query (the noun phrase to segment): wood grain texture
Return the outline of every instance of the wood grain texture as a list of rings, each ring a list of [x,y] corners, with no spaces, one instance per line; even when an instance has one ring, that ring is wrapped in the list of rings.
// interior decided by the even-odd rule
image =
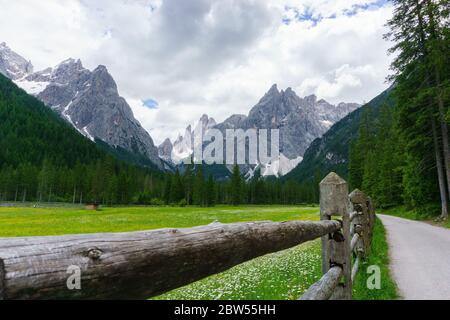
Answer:
[[[342,267],[336,266],[331,268],[330,268],[328,272],[324,274],[322,278],[308,289],[301,298],[300,300],[326,300],[330,299],[339,283],[343,273]]]
[[[223,271],[241,263],[266,254],[286,249],[337,231],[341,226],[339,221],[308,222],[304,221],[291,221],[281,223],[261,222],[230,224],[214,224],[207,226],[185,229],[167,229],[126,233],[94,234],[47,237],[0,238],[0,299],[145,299],[171,290]],[[78,266],[81,270],[81,290],[68,290],[66,283],[69,276],[67,270],[69,266]]]

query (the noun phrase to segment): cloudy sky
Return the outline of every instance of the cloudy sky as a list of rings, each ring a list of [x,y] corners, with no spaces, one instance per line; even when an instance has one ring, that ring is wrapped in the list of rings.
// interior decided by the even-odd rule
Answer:
[[[157,143],[168,137],[174,138],[190,123],[195,123],[204,112],[220,121],[234,113],[247,114],[274,82],[281,88],[291,87],[301,96],[314,94],[331,102],[367,102],[387,87],[385,80],[391,58],[385,52],[390,45],[383,40],[384,25],[393,10],[387,0],[115,0],[48,0],[44,1],[26,0],[0,0],[1,15],[0,24],[0,42],[5,41],[11,48],[32,61],[36,70],[52,66],[69,57],[80,58],[86,67],[92,69],[101,64],[106,65],[118,84],[120,93],[128,100],[137,118],[150,133]]]

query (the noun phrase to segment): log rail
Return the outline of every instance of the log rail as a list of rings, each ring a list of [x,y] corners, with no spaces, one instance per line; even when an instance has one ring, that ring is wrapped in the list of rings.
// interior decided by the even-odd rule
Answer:
[[[194,282],[260,256],[287,249],[318,238],[322,238],[322,263],[323,277],[303,295],[302,300],[351,299],[351,284],[357,272],[360,259],[364,259],[368,253],[374,220],[374,211],[370,200],[358,189],[348,196],[346,182],[332,172],[320,183],[321,197],[321,221],[257,222],[228,224],[214,223],[206,226],[184,229],[166,229],[137,232],[14,238],[0,238],[0,300],[7,299],[146,299]],[[68,288],[71,266],[79,269],[81,288]],[[339,216],[341,220],[332,220],[333,216]],[[355,257],[355,262],[352,269],[352,261]]]

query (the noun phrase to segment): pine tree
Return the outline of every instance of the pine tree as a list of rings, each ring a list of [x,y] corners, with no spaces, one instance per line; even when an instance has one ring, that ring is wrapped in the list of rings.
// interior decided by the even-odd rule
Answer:
[[[206,183],[205,188],[205,195],[206,193],[205,200],[206,206],[210,207],[215,205],[215,185],[214,180],[212,175],[210,174]]]
[[[185,171],[183,179],[184,180],[185,192],[185,196],[186,202],[188,205],[192,204],[193,198],[193,185],[192,168],[193,170],[192,164],[188,164]]]
[[[423,173],[434,165],[437,178],[441,203],[441,218],[448,218],[448,200],[450,181],[449,174],[448,129],[446,133],[444,87],[448,87],[448,74],[445,70],[449,58],[448,51],[448,0],[437,1],[425,0],[394,0],[395,9],[393,18],[387,23],[391,30],[386,37],[396,43],[390,51],[397,54],[392,65],[394,73],[391,77],[396,83],[397,108],[400,115],[398,124],[401,131],[402,139],[406,145],[405,152],[407,161],[413,161],[405,166],[410,169],[405,170],[406,186],[412,186],[407,179],[416,180],[417,175],[422,175],[424,179],[421,183],[425,185],[434,178]],[[419,199],[423,201],[433,201],[432,197],[425,200],[424,194],[413,194],[405,187],[405,192],[410,194],[416,204]],[[410,171],[412,163],[420,164],[422,171],[414,172]],[[429,159],[429,145],[433,146],[434,159]],[[445,145],[441,148],[440,143],[441,139]],[[441,130],[437,130],[439,123]],[[445,76],[441,80],[441,74]]]
[[[233,205],[240,205],[242,200],[243,194],[242,178],[240,172],[239,165],[234,165],[231,180],[231,201]]]
[[[173,203],[178,203],[183,199],[185,198],[184,189],[183,183],[178,168],[175,173],[172,177],[172,179],[170,187],[170,202]]]
[[[165,179],[163,190],[163,198],[164,202],[166,205],[170,204],[171,200],[171,187],[172,179],[170,175],[167,175]]]
[[[205,184],[202,165],[197,167],[196,175],[194,180],[193,193],[193,204],[201,206],[205,206]]]
[[[363,189],[363,179],[367,154],[373,147],[373,137],[371,127],[371,117],[369,109],[368,109],[363,112],[361,117],[358,134],[358,139],[351,144],[349,155],[349,182],[352,189]]]

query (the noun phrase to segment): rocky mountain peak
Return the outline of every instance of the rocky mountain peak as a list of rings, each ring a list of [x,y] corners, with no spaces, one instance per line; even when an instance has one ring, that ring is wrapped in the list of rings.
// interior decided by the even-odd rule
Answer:
[[[280,97],[281,93],[278,89],[278,88],[277,84],[273,84],[271,87],[261,99],[259,102],[260,103],[267,103],[267,101],[271,101],[276,100]]]
[[[163,143],[158,146],[158,153],[161,158],[169,162],[171,161],[171,157],[173,148],[173,145],[170,139],[168,138],[166,139],[165,139]]]
[[[311,94],[311,95],[304,97],[304,100],[309,104],[316,104],[317,102],[317,96],[315,94]]]
[[[267,93],[268,95],[272,95],[276,94],[276,95],[280,93],[278,89],[278,85],[277,84],[273,84]]]
[[[62,117],[82,134],[93,141],[100,140],[113,147],[120,147],[132,153],[145,156],[158,167],[162,169],[164,165],[158,155],[158,150],[155,146],[151,137],[134,117],[132,110],[124,98],[119,95],[116,83],[105,66],[100,65],[95,70],[91,71],[83,67],[81,60],[70,58],[63,61],[54,67],[33,73],[31,64],[2,44],[0,48],[0,71],[13,80],[19,86],[29,93],[34,95]]]
[[[105,66],[99,65],[92,73],[92,77],[91,81],[93,85],[92,88],[94,90],[99,90],[105,93],[116,94],[118,93],[118,89],[116,83],[111,75]]]
[[[209,119],[209,116],[207,114],[203,114],[200,119],[200,122],[205,123],[207,123]]]
[[[0,45],[0,73],[13,80],[16,80],[22,78],[28,74],[33,72],[33,66],[30,61],[28,61],[18,54],[10,49],[4,41]]]

